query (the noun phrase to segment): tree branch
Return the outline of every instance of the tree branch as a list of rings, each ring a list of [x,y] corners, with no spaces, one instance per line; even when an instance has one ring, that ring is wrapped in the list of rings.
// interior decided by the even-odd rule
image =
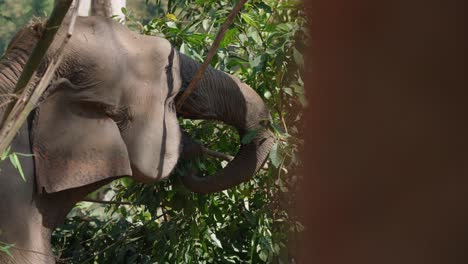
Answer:
[[[215,151],[209,149],[204,146],[201,146],[202,153],[206,154],[207,155],[212,157],[221,159],[227,161],[231,161],[235,158],[233,156],[226,154]]]
[[[209,51],[207,56],[203,64],[198,70],[185,91],[182,95],[177,104],[177,111],[180,111],[185,101],[193,91],[198,83],[202,77],[204,73],[209,66],[220,44],[223,39],[226,32],[230,26],[233,22],[236,16],[240,11],[244,5],[248,0],[240,0],[233,9],[219,31],[212,46]]]
[[[109,201],[98,200],[96,199],[85,198],[80,201],[87,202],[96,203],[100,204],[111,205],[133,205],[133,204],[129,202],[125,202]]]

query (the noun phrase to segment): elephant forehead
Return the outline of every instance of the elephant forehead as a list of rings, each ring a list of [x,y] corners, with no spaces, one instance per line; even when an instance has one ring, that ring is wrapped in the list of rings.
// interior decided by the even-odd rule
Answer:
[[[77,33],[73,35],[66,54],[67,65],[62,67],[70,78],[71,82],[83,88],[80,94],[85,99],[94,98],[100,101],[104,99],[113,105],[123,104],[133,108],[143,108],[149,104],[164,104],[167,98],[180,88],[178,72],[172,67],[177,64],[172,45],[165,39],[153,36],[146,36],[137,34],[113,22],[98,20],[101,18],[91,18],[89,19],[80,19],[77,28]]]
[[[174,65],[178,64],[175,51],[170,44],[170,43],[164,40],[162,43],[152,37],[148,37],[146,43],[153,44],[150,49],[142,51],[136,51],[130,56],[128,61],[131,66],[125,74],[126,78],[123,81],[128,98],[139,98],[140,100],[147,101],[153,104],[158,103],[165,104],[168,97],[170,97],[180,89],[180,83],[178,75],[178,71],[174,69]]]
[[[126,58],[128,66],[131,66],[128,69],[136,76],[143,79],[157,81],[164,77],[166,68],[172,61],[171,55],[172,47],[169,41],[158,37],[138,35],[133,38],[122,40],[122,42],[127,48]]]

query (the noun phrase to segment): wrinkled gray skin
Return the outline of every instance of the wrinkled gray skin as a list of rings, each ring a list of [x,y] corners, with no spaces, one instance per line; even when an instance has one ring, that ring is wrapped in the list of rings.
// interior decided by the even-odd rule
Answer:
[[[272,145],[272,137],[264,126],[269,117],[268,111],[261,99],[251,88],[234,77],[210,68],[205,74],[198,87],[185,103],[180,113],[176,113],[174,104],[198,68],[199,64],[175,51],[167,40],[156,37],[143,36],[132,32],[112,20],[100,17],[78,18],[74,34],[64,52],[64,59],[53,82],[40,105],[30,117],[12,144],[13,151],[35,155],[20,158],[27,179],[24,183],[9,162],[1,162],[0,207],[0,241],[16,244],[13,250],[14,260],[0,254],[0,263],[51,263],[55,261],[50,250],[50,236],[54,228],[61,223],[74,204],[90,192],[119,177],[129,176],[143,182],[154,182],[166,178],[177,163],[182,148],[181,133],[177,120],[177,115],[187,118],[218,120],[237,128],[241,136],[251,130],[259,131],[251,143],[243,145],[233,161],[215,176],[199,177],[194,173],[183,177],[183,183],[192,191],[203,193],[215,192],[229,188],[249,179],[262,166]],[[17,34],[0,63],[0,95],[11,93],[27,58],[42,31],[42,23],[32,23]],[[59,45],[54,42],[48,56],[52,55]],[[1,108],[0,113],[1,118],[5,109]],[[0,97],[1,103],[6,97]]]

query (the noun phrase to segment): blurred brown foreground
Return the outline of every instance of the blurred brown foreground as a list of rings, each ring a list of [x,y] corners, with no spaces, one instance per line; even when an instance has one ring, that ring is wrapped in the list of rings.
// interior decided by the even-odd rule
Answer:
[[[431,1],[405,0],[378,1],[354,0],[303,0],[309,6],[312,40],[307,66],[310,73],[306,85],[309,101],[304,132],[306,143],[303,158],[306,167],[302,172],[306,180],[299,201],[299,208],[305,217],[308,228],[301,241],[300,263],[322,264],[349,263],[371,264],[468,263],[468,116],[467,51],[467,2],[450,0]]]

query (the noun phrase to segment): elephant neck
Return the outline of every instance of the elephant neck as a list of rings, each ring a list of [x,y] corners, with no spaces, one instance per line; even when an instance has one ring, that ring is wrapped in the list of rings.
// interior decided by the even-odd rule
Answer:
[[[0,163],[0,176],[2,179],[2,184],[0,184],[0,242],[10,245],[14,243],[14,247],[9,250],[14,257],[12,258],[0,252],[0,263],[54,263],[55,260],[50,247],[50,240],[51,234],[55,226],[51,223],[43,212],[48,203],[45,199],[36,193],[34,183],[34,166],[32,156],[17,155],[24,173],[25,181],[22,178],[18,170],[14,168],[8,158]],[[11,144],[11,148],[13,152],[25,154],[30,154],[28,125],[25,123]],[[55,219],[56,222],[61,219]]]
[[[50,246],[51,234],[58,225],[62,224],[68,213],[78,201],[82,200],[87,195],[113,180],[109,179],[82,187],[49,194],[44,192],[38,194],[35,182],[34,171],[34,161],[31,155],[18,155],[26,182],[23,180],[19,173],[8,160],[0,162],[0,176],[2,180],[0,187],[0,243],[5,244],[14,244],[14,247],[10,249],[13,259],[0,252],[0,263],[25,263],[46,264],[55,263],[55,259]],[[24,124],[13,141],[11,147],[12,151],[24,154],[30,154],[31,152],[28,124]]]
[[[50,244],[50,241],[53,228],[48,227],[43,224],[43,218],[34,202],[28,205],[16,204],[22,209],[13,210],[6,216],[2,215],[2,219],[0,220],[0,224],[2,231],[2,235],[0,235],[0,241],[8,245],[14,245],[9,250],[12,256],[13,257],[8,256],[4,253],[0,253],[0,263],[35,263],[40,264],[55,263],[55,257],[52,252]]]
[[[45,205],[41,197],[36,194],[35,186],[33,157],[27,155],[31,154],[28,125],[24,124],[11,144],[11,152],[26,154],[17,156],[20,162],[24,175],[25,180],[23,180],[18,170],[13,167],[9,159],[0,162],[0,176],[2,180],[0,187],[0,246],[6,245],[15,245],[9,250],[13,257],[0,252],[0,263],[55,263],[50,244],[50,239],[54,226],[46,225],[44,216],[39,207]],[[6,52],[0,59],[0,125],[3,119],[6,105],[13,99],[12,95],[16,84],[33,48],[37,41],[37,35],[33,34],[33,24],[29,24],[19,31],[13,39]]]

